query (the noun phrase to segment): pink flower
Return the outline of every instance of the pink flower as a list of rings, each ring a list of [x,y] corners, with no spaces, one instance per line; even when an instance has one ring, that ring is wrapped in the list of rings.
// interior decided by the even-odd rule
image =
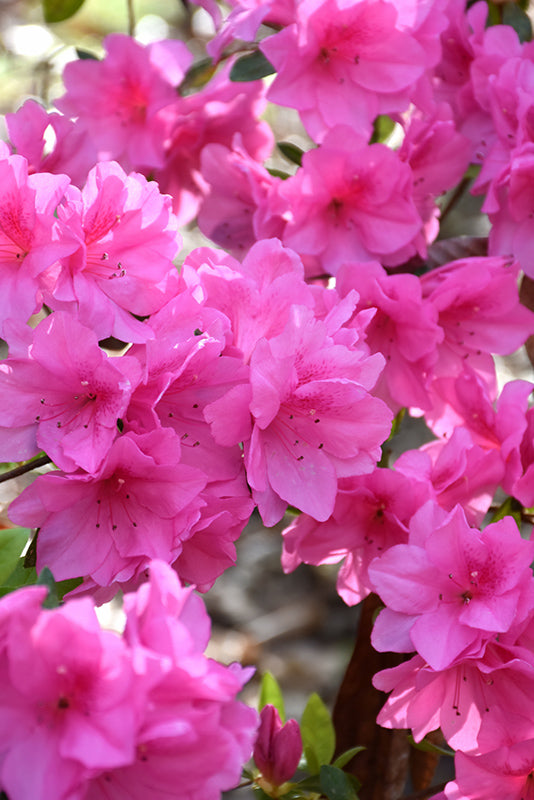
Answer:
[[[468,429],[464,427],[455,427],[450,438],[433,441],[423,446],[418,450],[407,450],[395,461],[395,469],[411,480],[427,481],[433,495],[433,499],[446,511],[451,511],[459,503],[462,507],[470,525],[476,526],[481,524],[504,474],[504,467],[499,448],[486,448],[475,443]]]
[[[259,340],[251,358],[251,376],[252,398],[250,408],[254,421],[251,439],[245,443],[245,461],[247,478],[265,524],[274,525],[283,515],[287,502],[323,522],[332,514],[337,490],[337,477],[370,473],[379,457],[381,442],[387,437],[391,422],[390,412],[382,402],[369,394],[381,368],[381,356],[365,356],[359,348],[338,344],[329,336],[324,322],[315,320],[310,309],[293,305],[286,329],[275,338]]]
[[[139,577],[150,559],[156,557],[171,563],[179,555],[181,538],[188,538],[190,525],[198,520],[201,502],[198,497],[206,482],[204,474],[197,469],[181,464],[179,440],[170,429],[160,429],[144,434],[127,433],[116,439],[96,474],[51,472],[37,478],[9,507],[12,520],[26,520],[21,524],[40,528],[37,550],[37,567],[49,566],[58,580],[80,576],[90,576],[100,586],[106,586],[115,581],[124,582]]]
[[[282,236],[284,244],[302,254],[318,256],[325,272],[335,275],[343,263],[370,261],[395,252],[410,243],[420,230],[422,222],[413,203],[412,175],[409,166],[400,160],[397,154],[382,144],[369,145],[343,125],[329,132],[320,148],[308,151],[303,157],[303,165],[294,177],[288,179],[279,187],[279,192],[290,208],[285,217],[288,221]]]
[[[8,358],[0,364],[0,424],[6,428],[1,437],[4,458],[29,458],[43,449],[59,467],[69,472],[79,467],[93,473],[97,471],[118,433],[117,422],[124,415],[132,392],[139,380],[140,370],[138,363],[130,357],[108,358],[100,348],[95,334],[64,312],[56,312],[41,322],[35,330],[26,358]]]
[[[117,163],[99,163],[89,174],[84,190],[71,187],[59,212],[61,219],[77,239],[77,248],[71,256],[62,260],[59,272],[49,275],[46,283],[46,300],[50,307],[76,313],[82,323],[94,329],[100,339],[113,335],[125,341],[143,341],[151,336],[151,331],[131,315],[145,316],[159,310],[176,289],[177,275],[172,261],[182,243],[177,231],[177,222],[171,210],[171,199],[161,194],[156,184],[135,173],[127,176]]]
[[[208,186],[201,173],[201,153],[205,146],[214,143],[230,148],[238,130],[241,137],[241,145],[251,158],[261,163],[270,155],[273,145],[273,135],[268,125],[259,119],[265,107],[264,90],[261,81],[249,82],[233,82],[229,80],[230,63],[218,71],[206,86],[196,93],[177,99],[174,105],[167,110],[168,121],[170,128],[165,147],[166,158],[164,163],[154,175],[162,190],[173,196],[173,207],[181,225],[189,222],[196,216],[203,198],[207,193]]]
[[[370,474],[340,481],[332,516],[326,522],[319,522],[305,514],[298,515],[292,525],[283,531],[284,548],[282,555],[282,565],[285,572],[291,572],[302,562],[316,565],[343,562],[338,575],[337,592],[348,605],[356,605],[374,589],[368,574],[368,565],[390,547],[408,541],[408,525],[412,516],[429,496],[429,486],[422,480],[405,477],[395,470],[377,468]]]
[[[526,619],[534,599],[534,583],[530,566],[534,553],[534,543],[522,539],[515,523],[510,517],[489,525],[482,532],[469,527],[461,507],[456,507],[444,520],[430,502],[412,518],[409,543],[393,546],[369,567],[370,580],[387,606],[377,620],[373,634],[374,646],[380,650],[389,649],[388,630],[401,624],[409,635],[405,639],[407,650],[411,650],[410,643],[434,670],[446,669],[458,658],[478,653],[494,634],[504,632]]]
[[[28,162],[21,156],[16,155],[0,158],[0,183],[2,190],[0,205],[0,332],[3,336],[4,322],[10,319],[19,320],[25,323],[32,314],[40,310],[42,303],[38,276],[42,273],[60,257],[72,252],[76,247],[74,237],[67,235],[55,216],[55,211],[69,184],[69,180],[66,175],[55,176],[47,174],[28,175]]]
[[[200,598],[181,586],[175,573],[165,564],[155,561],[150,565],[150,582],[141,586],[137,593],[125,596],[127,620],[124,639],[133,652],[135,670],[148,686],[144,714],[136,731],[137,751],[130,765],[105,772],[90,784],[85,800],[106,800],[111,796],[120,800],[164,800],[175,795],[178,787],[181,796],[206,800],[220,800],[221,792],[238,784],[243,764],[251,755],[257,723],[257,712],[236,700],[236,696],[250,676],[252,671],[233,664],[227,667],[203,655],[210,633],[210,621]]]
[[[86,598],[70,601],[65,607],[43,612],[40,605],[46,590],[32,586],[2,600],[0,615],[2,631],[2,646],[0,650],[0,785],[13,800],[25,800],[29,797],[44,800],[50,796],[83,800],[85,781],[94,774],[130,763],[135,755],[138,710],[136,705],[132,664],[124,642],[112,632],[101,631],[91,602]]]
[[[161,167],[163,163],[163,146],[168,130],[164,109],[176,102],[176,86],[180,84],[193,58],[182,42],[172,40],[157,42],[145,47],[125,34],[110,34],[104,41],[106,56],[101,60],[87,59],[70,62],[64,70],[63,77],[67,92],[55,103],[61,111],[77,119],[78,129],[87,131],[97,147],[99,160],[119,160],[126,170]]]
[[[299,725],[296,720],[291,719],[282,725],[277,709],[268,703],[262,710],[260,716],[260,725],[253,753],[254,760],[264,779],[273,786],[280,786],[292,778],[298,766],[302,751],[302,742]]]
[[[198,216],[198,226],[203,233],[219,246],[223,247],[237,257],[244,256],[257,240],[281,236],[284,224],[281,214],[271,213],[272,198],[276,204],[276,188],[282,179],[273,177],[265,168],[249,155],[240,144],[241,135],[237,133],[231,149],[216,143],[206,145],[201,152],[201,169],[202,177],[210,187],[202,202]]]
[[[150,563],[148,581],[135,594],[125,595],[126,629],[123,636],[100,629],[92,604],[87,598],[68,600],[60,609],[42,610],[45,587],[26,587],[0,600],[0,787],[13,800],[68,800],[107,800],[111,795],[118,800],[164,799],[176,796],[177,786],[182,797],[220,800],[221,792],[236,785],[244,762],[250,757],[257,726],[257,713],[235,699],[252,672],[235,664],[226,667],[203,655],[210,635],[210,621],[200,598],[181,586],[170,566],[158,561]]]
[[[346,264],[341,267],[336,278],[336,288],[343,297],[353,288],[359,293],[358,310],[376,307],[376,311],[365,332],[365,339],[372,353],[381,352],[387,361],[374,393],[383,399],[395,412],[404,407],[414,406],[427,409],[430,405],[427,387],[437,355],[437,347],[443,338],[443,332],[437,323],[438,316],[435,307],[422,297],[421,283],[416,276],[407,274],[389,275],[376,261],[363,264]]]
[[[485,752],[532,736],[534,729],[532,723],[532,692],[534,677],[534,666],[531,648],[515,642],[515,636],[501,635],[498,641],[494,638],[479,657],[470,657],[442,670],[433,670],[419,654],[397,667],[381,671],[374,676],[373,685],[382,691],[392,692],[377,718],[378,723],[387,728],[411,728],[415,741],[421,741],[427,733],[440,727],[450,747],[473,753]]]
[[[378,114],[404,110],[408,105],[411,87],[423,73],[426,59],[423,49],[409,33],[396,28],[397,12],[393,4],[379,0],[364,0],[354,3],[343,0],[304,0],[297,6],[296,22],[275,35],[263,40],[260,48],[278,71],[268,95],[272,102],[298,109],[306,129],[316,141],[321,141],[329,128],[343,124],[366,136],[370,135],[372,122]]]
[[[534,749],[534,738],[509,746],[504,746],[493,752],[472,758],[460,752],[455,756],[456,780],[448,783],[443,793],[435,796],[434,800],[493,800],[497,797],[501,800],[531,800],[533,789]]]
[[[6,115],[6,124],[11,142],[17,153],[25,157],[28,161],[30,173],[45,172],[56,174],[67,174],[74,185],[83,187],[89,171],[94,165],[97,159],[96,149],[88,133],[71,120],[60,114],[47,112],[40,104],[33,100],[28,100],[14,113]],[[45,152],[45,136],[46,132],[53,132],[55,139],[51,152]]]

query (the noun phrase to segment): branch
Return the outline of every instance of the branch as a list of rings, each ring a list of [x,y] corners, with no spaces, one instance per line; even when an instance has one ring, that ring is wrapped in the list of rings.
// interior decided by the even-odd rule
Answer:
[[[37,468],[53,462],[46,454],[10,470],[0,474],[0,484],[14,478],[18,477]]]

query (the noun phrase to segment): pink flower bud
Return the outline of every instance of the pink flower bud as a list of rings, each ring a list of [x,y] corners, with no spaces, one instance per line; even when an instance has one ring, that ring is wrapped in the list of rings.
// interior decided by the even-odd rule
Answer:
[[[260,725],[253,755],[256,764],[265,779],[274,786],[279,786],[292,777],[297,769],[302,751],[302,742],[299,725],[295,719],[288,720],[286,724],[282,725],[278,712],[274,706],[268,704],[261,710]]]

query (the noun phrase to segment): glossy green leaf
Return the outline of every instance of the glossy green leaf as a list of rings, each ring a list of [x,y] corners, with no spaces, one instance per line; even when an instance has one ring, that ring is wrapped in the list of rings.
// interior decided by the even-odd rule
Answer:
[[[263,54],[258,50],[253,53],[243,56],[235,62],[230,72],[230,80],[237,82],[246,82],[258,80],[276,72],[274,67]]]
[[[209,57],[198,62],[191,67],[186,74],[182,83],[179,88],[180,95],[186,95],[199,90],[205,86],[213,76],[216,70],[216,65]]]
[[[57,23],[68,19],[74,15],[79,10],[83,4],[85,0],[42,0],[43,12],[44,18],[47,23]]]
[[[502,22],[512,27],[516,32],[520,41],[524,43],[532,40],[532,24],[530,19],[526,12],[518,5],[514,2],[508,2],[504,4],[502,14]]]
[[[281,721],[285,723],[285,708],[282,691],[275,677],[267,671],[263,676],[260,689],[259,710],[269,704],[274,706],[278,711]]]
[[[60,601],[57,592],[56,584],[52,572],[48,567],[44,567],[37,577],[37,585],[42,585],[46,586],[48,590],[48,594],[42,604],[43,608],[51,609],[60,606]]]
[[[379,115],[374,122],[373,134],[371,138],[371,143],[380,143],[385,141],[391,134],[395,126],[395,122],[387,115]]]
[[[453,750],[446,748],[439,747],[426,739],[424,739],[420,742],[416,742],[410,733],[408,736],[408,741],[413,748],[423,752],[427,752],[450,757],[454,757],[455,754]]]
[[[358,800],[358,798],[355,787],[351,779],[351,776],[336,767],[329,765],[322,765],[320,771],[321,791],[331,800]]]
[[[502,503],[494,514],[491,520],[492,523],[502,520],[505,516],[511,516],[516,523],[519,529],[521,528],[521,505],[514,497],[507,497],[505,501]]]
[[[93,53],[89,51],[77,47],[75,49],[78,59],[83,60],[94,60],[99,61],[100,59]]]
[[[285,180],[290,177],[289,173],[284,172],[280,170],[273,168],[267,168],[267,170],[271,176],[280,178],[283,180]]]
[[[30,533],[29,529],[17,527],[0,530],[0,585],[6,581],[16,568],[22,552],[28,540]]]
[[[35,568],[26,568],[24,565],[24,558],[19,558],[14,570],[0,586],[0,596],[3,596],[17,589],[22,587],[36,584],[37,578],[37,574]]]
[[[287,159],[291,162],[299,166],[303,165],[302,164],[302,157],[304,152],[301,148],[294,144],[290,142],[283,141],[278,143],[277,146],[280,151],[284,156]]]
[[[356,755],[367,748],[361,746],[357,746],[347,750],[335,759],[333,763],[333,766],[341,769]]]
[[[313,693],[310,697],[302,715],[301,726],[301,731],[304,753],[310,774],[318,774],[322,765],[330,764],[335,750],[335,733],[330,713],[321,699],[317,694]]]

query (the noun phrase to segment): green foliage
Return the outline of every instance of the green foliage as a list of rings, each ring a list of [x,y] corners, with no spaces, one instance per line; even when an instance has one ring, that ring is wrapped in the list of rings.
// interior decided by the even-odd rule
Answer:
[[[100,59],[93,53],[89,51],[77,47],[75,49],[78,59],[83,60],[95,60],[99,61]]]
[[[179,88],[179,94],[186,95],[203,88],[213,76],[216,70],[216,66],[211,58],[206,58],[196,63],[188,70],[182,83]]]
[[[275,677],[271,673],[267,672],[263,675],[260,692],[259,710],[269,704],[274,706],[278,712],[283,724],[285,721],[285,708],[282,691]]]
[[[494,514],[491,520],[492,523],[497,522],[507,516],[511,516],[515,521],[519,529],[521,528],[521,505],[514,497],[507,497],[505,501],[502,503]]]
[[[2,586],[14,571],[17,566],[22,552],[27,542],[31,532],[25,528],[16,527],[0,530],[0,586]]]
[[[371,143],[383,143],[391,134],[395,126],[395,122],[387,115],[379,115],[374,122],[373,133],[371,139]]]
[[[527,14],[520,6],[513,2],[503,5],[502,18],[502,22],[512,27],[516,32],[521,43],[531,41],[533,33],[531,20]]]
[[[335,733],[330,713],[323,702],[317,694],[313,693],[310,697],[302,715],[301,730],[304,754],[309,771],[312,775],[319,774],[321,766],[330,764],[335,750]]]
[[[427,752],[450,757],[454,757],[455,754],[453,750],[446,748],[439,747],[428,740],[424,739],[420,742],[416,742],[411,734],[408,735],[408,740],[411,746],[415,749],[423,752]]]
[[[345,765],[349,763],[354,756],[366,749],[365,747],[361,746],[357,746],[349,749],[336,758],[333,763],[333,766],[342,769]]]
[[[253,53],[245,55],[235,62],[230,72],[230,80],[237,82],[246,82],[258,80],[276,72],[273,66],[259,49]]]
[[[29,568],[24,566],[24,558],[19,558],[14,569],[13,570],[6,580],[4,580],[0,586],[0,596],[6,595],[15,590],[25,586],[35,585],[37,578],[37,574],[34,567]]]
[[[320,771],[320,780],[321,790],[325,796],[331,800],[358,800],[357,791],[359,787],[357,780],[337,767],[329,765],[322,765]]]
[[[42,0],[43,13],[45,21],[48,23],[57,23],[68,19],[74,15],[79,10],[83,4],[85,0]]]
[[[296,145],[290,142],[285,141],[277,143],[277,147],[287,160],[299,166],[303,165],[302,164],[302,158],[304,151]]]

